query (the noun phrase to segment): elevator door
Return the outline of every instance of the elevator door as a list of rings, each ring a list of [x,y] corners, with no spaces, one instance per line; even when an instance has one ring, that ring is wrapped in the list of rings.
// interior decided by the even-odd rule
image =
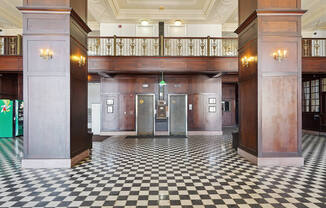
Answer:
[[[172,95],[173,94],[169,95],[169,135],[172,136],[187,136],[187,95],[183,94],[178,94]]]
[[[155,128],[155,109],[154,111],[155,105],[155,95],[151,94],[141,94],[136,96],[136,128],[137,136],[154,136]]]

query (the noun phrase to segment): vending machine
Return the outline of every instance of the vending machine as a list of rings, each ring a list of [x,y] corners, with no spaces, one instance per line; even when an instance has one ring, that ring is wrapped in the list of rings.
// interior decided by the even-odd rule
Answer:
[[[23,117],[24,105],[22,100],[15,100],[15,109],[14,118],[15,132],[15,136],[22,136],[23,134],[23,123],[24,119]]]
[[[19,100],[11,101],[13,100],[4,99],[0,100],[0,138],[3,137],[9,137],[22,136],[23,134],[23,101]]]

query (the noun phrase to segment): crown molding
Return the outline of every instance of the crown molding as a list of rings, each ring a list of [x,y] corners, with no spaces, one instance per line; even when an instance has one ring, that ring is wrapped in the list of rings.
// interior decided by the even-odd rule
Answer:
[[[203,10],[203,12],[206,16],[207,17],[208,17],[213,8],[213,7],[216,2],[216,0],[210,0],[206,1],[206,2],[202,10]]]
[[[117,17],[119,15],[119,11],[120,11],[119,5],[117,1],[118,0],[106,0],[105,3],[106,1],[106,6],[108,2],[109,6],[112,10],[115,17]]]
[[[206,20],[211,12],[217,0],[206,0],[205,3],[201,9],[190,9],[186,10],[174,9],[167,9],[163,10],[155,9],[123,9],[119,4],[119,0],[105,0],[106,5],[111,8],[116,19],[121,20],[139,19],[144,18],[150,18],[155,20],[164,19],[178,18],[186,20]]]

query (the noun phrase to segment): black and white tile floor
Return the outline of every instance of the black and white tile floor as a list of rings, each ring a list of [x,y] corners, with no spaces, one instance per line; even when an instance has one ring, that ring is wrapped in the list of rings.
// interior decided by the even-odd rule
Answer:
[[[110,138],[100,143],[94,143],[92,158],[71,169],[54,169],[50,170],[42,169],[37,170],[21,169],[20,166],[22,143],[20,139],[0,139],[0,207],[199,207],[284,207],[288,208],[297,207],[326,207],[326,138],[308,135],[304,135],[303,142],[303,150],[305,158],[305,166],[301,168],[289,167],[267,167],[259,168],[238,156],[231,146],[230,136],[213,136],[207,137],[195,136],[188,139],[173,138],[141,139]]]

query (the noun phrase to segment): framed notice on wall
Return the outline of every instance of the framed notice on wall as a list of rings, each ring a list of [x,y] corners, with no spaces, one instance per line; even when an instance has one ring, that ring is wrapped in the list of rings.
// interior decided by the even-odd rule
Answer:
[[[215,113],[216,111],[216,106],[209,106],[208,112],[211,113]]]
[[[114,100],[113,99],[109,99],[106,101],[107,105],[113,105],[114,104]]]
[[[208,101],[209,104],[216,104],[216,98],[209,98]]]
[[[107,109],[108,114],[109,113],[113,113],[113,106],[108,106]]]

